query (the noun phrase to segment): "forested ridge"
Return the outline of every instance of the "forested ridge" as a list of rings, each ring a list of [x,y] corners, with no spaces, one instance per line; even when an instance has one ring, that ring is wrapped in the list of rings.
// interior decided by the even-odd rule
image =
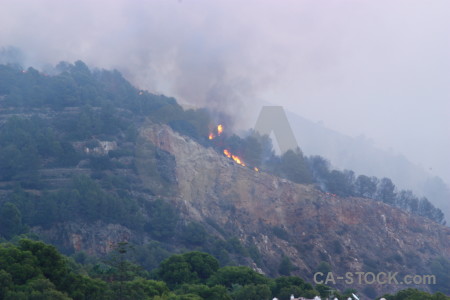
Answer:
[[[323,191],[345,197],[362,197],[380,201],[439,223],[443,223],[443,214],[425,198],[420,198],[409,191],[398,191],[391,179],[356,175],[351,171],[332,170],[327,160],[319,156],[305,157],[299,148],[277,157],[267,136],[260,136],[250,130],[243,138],[228,132],[212,142],[207,137],[218,121],[205,109],[184,109],[172,98],[143,91],[133,87],[118,71],[91,70],[80,60],[73,64],[61,63],[48,74],[29,68],[25,70],[15,65],[0,65],[0,229],[2,261],[0,275],[2,289],[0,295],[6,299],[146,299],[257,299],[274,297],[285,298],[292,293],[306,297],[326,293],[326,288],[319,286],[314,287],[298,277],[268,278],[240,265],[261,259],[257,249],[243,246],[238,239],[209,220],[209,224],[226,238],[221,239],[209,234],[201,223],[182,221],[179,210],[164,198],[171,195],[170,187],[174,179],[172,173],[174,158],[168,153],[152,147],[149,151],[157,160],[148,171],[154,173],[152,185],[142,185],[138,163],[139,127],[147,122],[167,124],[173,129],[207,147],[212,147],[221,154],[225,148],[240,156],[248,166],[299,183],[314,185]],[[68,258],[60,254],[52,246],[19,237],[40,239],[30,228],[52,228],[66,222],[116,224],[151,237],[152,241],[144,245],[117,245],[106,261],[56,245]],[[289,276],[290,262],[286,258],[275,272]],[[193,261],[198,259],[208,266],[197,270]],[[52,270],[48,265],[48,260],[57,262]],[[193,249],[209,253],[192,252],[180,254]],[[284,231],[280,228],[277,232],[281,237]],[[413,295],[422,292],[410,291]]]
[[[428,199],[418,197],[408,190],[398,190],[389,178],[379,178],[356,174],[350,170],[333,170],[327,160],[319,156],[304,157],[300,149],[289,151],[281,156],[275,156],[269,137],[262,137],[250,130],[244,138],[226,133],[212,144],[207,138],[213,122],[207,109],[184,110],[174,99],[136,89],[116,71],[96,70],[92,71],[80,60],[74,64],[60,63],[53,71],[57,73],[51,76],[31,68],[23,70],[18,66],[0,65],[0,147],[0,180],[17,183],[24,188],[46,189],[45,183],[41,179],[39,169],[74,167],[83,163],[101,176],[100,172],[124,167],[122,157],[134,157],[138,128],[145,120],[165,124],[207,146],[214,146],[220,153],[226,148],[238,155],[250,166],[299,183],[312,183],[324,191],[344,197],[353,196],[374,199],[400,208],[408,212],[426,217],[443,224],[444,216],[441,210],[434,207]],[[115,141],[119,147],[103,156],[86,155],[80,148],[95,149],[101,140]],[[134,168],[132,161],[128,167]],[[161,177],[162,181],[170,179]]]

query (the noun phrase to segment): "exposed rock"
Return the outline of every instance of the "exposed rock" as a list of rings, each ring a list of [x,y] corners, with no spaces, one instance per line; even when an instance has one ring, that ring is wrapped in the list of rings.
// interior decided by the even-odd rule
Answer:
[[[172,131],[168,126],[153,125],[141,130],[141,135],[150,141],[157,147],[173,155],[176,161],[176,172],[177,202],[187,218],[203,222],[208,218],[212,218],[225,229],[234,233],[245,245],[255,244],[262,255],[265,266],[259,266],[264,272],[274,275],[282,256],[287,255],[298,269],[297,274],[311,278],[322,260],[328,262],[335,276],[344,276],[346,272],[398,272],[402,274],[430,274],[429,264],[434,258],[442,256],[450,260],[450,228],[435,223],[427,219],[406,213],[401,210],[377,201],[360,198],[342,198],[321,192],[310,185],[301,185],[241,166],[210,148],[205,148],[189,138]],[[273,228],[282,228],[288,235],[288,242],[274,234]],[[376,286],[379,291],[390,291],[396,288],[392,285]],[[337,283],[338,287],[349,287],[342,281]],[[362,289],[364,285],[355,284],[354,287]],[[397,288],[407,287],[403,285]]]
[[[312,185],[302,185],[242,166],[221,154],[173,131],[170,127],[162,125],[148,125],[141,130],[136,152],[140,181],[156,194],[148,197],[161,197],[176,204],[186,222],[195,221],[204,224],[211,234],[221,237],[222,233],[209,226],[211,219],[228,234],[237,237],[244,245],[256,247],[261,255],[261,262],[247,261],[249,266],[261,273],[277,276],[282,257],[286,255],[297,269],[293,273],[311,282],[320,262],[327,262],[335,276],[345,276],[345,272],[397,272],[404,275],[431,274],[430,263],[439,256],[450,260],[450,228],[434,223],[428,219],[406,213],[401,210],[377,201],[360,198],[342,198],[321,192]],[[82,250],[90,254],[101,255],[111,251],[111,245],[126,241],[143,243],[151,238],[142,236],[121,225],[98,222],[91,224],[81,224],[67,222],[47,229],[37,227],[32,230],[49,242],[62,245],[68,252]],[[408,285],[373,285],[379,294],[406,288]],[[342,289],[350,287],[363,290],[367,285],[357,283],[347,284],[342,280],[337,280],[335,287]],[[71,171],[64,169],[53,171],[41,171],[44,176],[68,177]],[[157,173],[147,173],[148,166],[156,167]],[[129,170],[123,170],[124,175],[133,177]],[[73,172],[85,172],[85,168]],[[423,289],[430,288],[422,284]]]
[[[127,242],[132,240],[132,232],[126,227],[116,224],[105,224],[101,222],[89,223],[64,222],[50,228],[34,227],[33,231],[40,236],[44,238],[45,241],[54,244],[60,244],[63,240],[63,247],[67,252],[78,251],[84,251],[88,254],[93,255],[103,255],[108,253],[120,242]]]

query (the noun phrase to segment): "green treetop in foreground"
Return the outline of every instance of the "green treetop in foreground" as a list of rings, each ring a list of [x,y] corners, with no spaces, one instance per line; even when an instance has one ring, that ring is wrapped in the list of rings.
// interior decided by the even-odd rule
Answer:
[[[127,261],[124,256],[127,251],[127,243],[121,243],[114,251],[113,260],[107,264],[98,262],[91,265],[78,265],[70,259],[62,255],[54,247],[41,242],[22,238],[17,244],[7,243],[0,243],[0,299],[11,300],[26,300],[30,299],[49,300],[74,300],[101,299],[134,300],[138,299],[181,300],[256,300],[277,298],[288,300],[291,294],[311,298],[317,295],[327,297],[330,289],[323,285],[314,286],[295,276],[281,277],[274,279],[268,278],[247,267],[239,266],[228,266],[220,268],[217,260],[211,255],[197,251],[173,255],[162,262],[152,275],[141,268]],[[384,295],[387,300],[445,300],[450,298],[441,293],[431,294],[413,289],[407,289],[392,295]],[[345,299],[350,296],[350,292],[342,294],[334,293],[340,299]]]

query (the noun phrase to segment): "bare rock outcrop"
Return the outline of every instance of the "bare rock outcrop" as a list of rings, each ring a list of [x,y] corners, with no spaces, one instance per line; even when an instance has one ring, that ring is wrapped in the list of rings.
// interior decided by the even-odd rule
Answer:
[[[202,221],[208,218],[213,219],[225,229],[233,232],[245,244],[255,244],[264,259],[264,271],[269,273],[277,268],[282,257],[287,256],[298,269],[294,272],[312,278],[320,262],[327,262],[336,276],[344,276],[346,272],[397,272],[403,275],[430,274],[429,263],[438,257],[450,258],[450,228],[435,223],[427,219],[406,213],[401,210],[377,201],[360,198],[343,198],[321,192],[310,185],[301,185],[239,165],[211,148],[205,148],[192,140],[173,131],[168,126],[152,125],[141,130],[141,136],[150,141],[157,147],[173,155],[176,161],[176,204],[183,209],[186,218]],[[378,290],[392,290],[393,286],[375,285]],[[343,282],[335,282],[338,287],[349,287]],[[355,283],[353,287],[362,288],[365,286]],[[397,288],[406,288],[405,284]]]

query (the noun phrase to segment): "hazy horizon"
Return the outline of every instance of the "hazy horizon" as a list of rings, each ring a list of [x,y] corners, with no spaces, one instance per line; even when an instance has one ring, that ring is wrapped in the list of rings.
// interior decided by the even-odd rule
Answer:
[[[71,62],[80,59],[92,66],[118,69],[133,83],[141,88],[175,97],[181,101],[222,110],[236,115],[241,126],[254,126],[245,122],[249,113],[258,114],[262,101],[283,106],[287,109],[315,122],[321,122],[327,127],[352,137],[365,136],[380,148],[403,154],[410,160],[450,183],[450,84],[450,21],[447,16],[450,6],[448,1],[343,1],[248,1],[243,4],[236,1],[86,1],[19,1],[3,0],[0,15],[0,47],[15,46],[23,51],[23,64],[38,67],[63,61]]]

